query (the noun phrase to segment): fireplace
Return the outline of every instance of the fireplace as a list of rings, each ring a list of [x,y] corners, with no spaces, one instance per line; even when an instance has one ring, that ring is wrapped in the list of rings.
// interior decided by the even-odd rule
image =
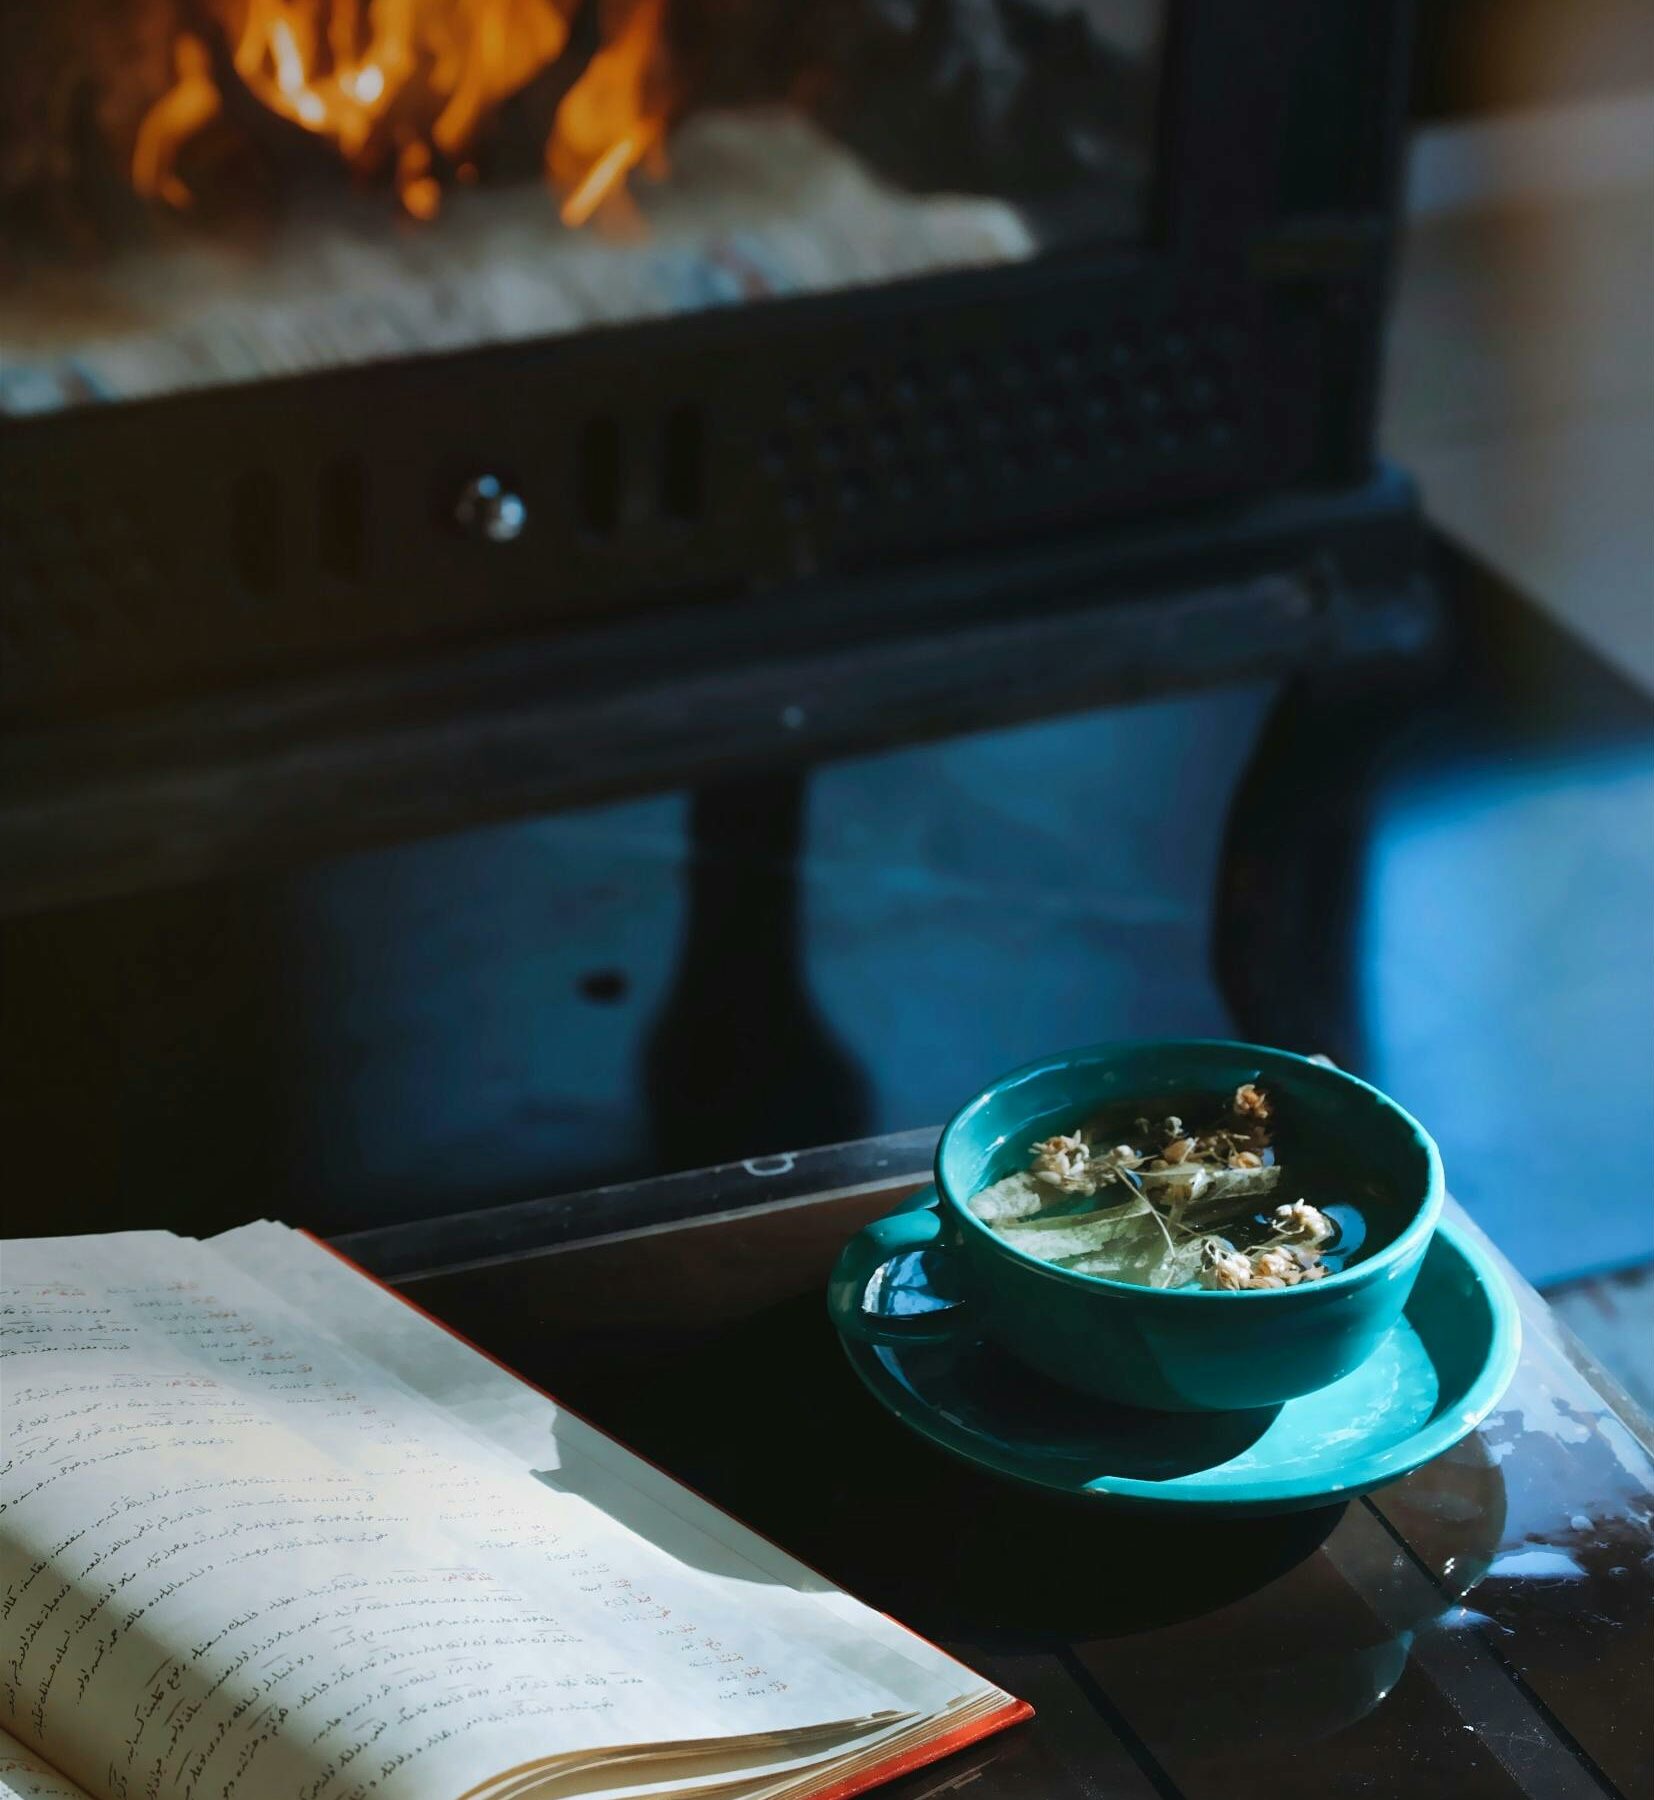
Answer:
[[[845,655],[876,686],[879,644],[931,669],[911,635],[1002,629],[1119,595],[1167,595],[1108,666],[1136,687],[1419,637],[1409,495],[1372,468],[1372,417],[1405,65],[1403,6],[1333,0],[455,0],[0,0],[0,203],[8,236],[0,308],[5,543],[0,698],[18,774],[0,778],[0,836],[29,858],[123,834],[161,788],[87,809],[98,781],[260,766],[235,798],[294,821],[298,789],[271,803],[263,780],[302,743],[324,813],[336,789],[315,735],[384,721],[380,753],[419,730],[462,735],[508,709],[555,706],[563,729],[606,683],[649,665],[656,691],[694,670],[713,685],[774,652]],[[572,785],[526,777],[472,757],[476,809],[496,811],[671,777],[684,754],[612,755]],[[781,739],[808,753],[822,706],[781,708]],[[456,817],[403,798],[369,835]],[[697,700],[701,733],[741,710],[723,690]],[[1297,583],[1272,624],[1255,583]],[[1406,618],[1343,602],[1354,592],[1413,607]],[[963,680],[980,684],[998,655],[983,638]],[[914,729],[945,729],[955,715],[933,700]],[[140,853],[105,843],[104,861],[133,870]],[[43,792],[70,810],[42,824]]]
[[[137,6],[70,0],[55,28],[59,60],[14,55],[11,155],[0,159],[0,190],[24,241],[3,314],[13,354],[0,399],[14,415],[570,333],[696,311],[1019,262],[1075,246],[1140,242],[1149,228],[1155,120],[1165,48],[1165,0],[960,0],[930,8],[863,0],[784,8],[747,0],[219,0],[142,0]],[[76,152],[55,140],[78,92],[93,124]],[[104,256],[52,254],[96,229],[107,239]]]

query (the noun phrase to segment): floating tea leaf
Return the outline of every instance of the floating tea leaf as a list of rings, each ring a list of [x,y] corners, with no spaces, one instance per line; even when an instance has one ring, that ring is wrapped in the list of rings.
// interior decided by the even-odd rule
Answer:
[[[1042,1220],[1009,1222],[1000,1229],[1008,1241],[1032,1254],[1051,1261],[1064,1261],[1142,1242],[1165,1249],[1163,1228],[1149,1202],[1139,1196],[1123,1203],[1089,1213]]]
[[[992,1225],[1038,1213],[1054,1196],[1028,1172],[1017,1172],[978,1192],[968,1203],[971,1211],[986,1223]]]
[[[1283,1174],[1279,1164],[1235,1169],[1186,1162],[1159,1169],[1145,1168],[1136,1172],[1144,1192],[1194,1225],[1202,1220],[1218,1221],[1227,1213],[1252,1211],[1251,1201],[1273,1192]]]
[[[1182,1241],[1172,1250],[1164,1251],[1149,1280],[1149,1285],[1160,1288],[1171,1288],[1187,1286],[1197,1282],[1204,1264],[1207,1243],[1225,1243],[1221,1238],[1191,1237]]]

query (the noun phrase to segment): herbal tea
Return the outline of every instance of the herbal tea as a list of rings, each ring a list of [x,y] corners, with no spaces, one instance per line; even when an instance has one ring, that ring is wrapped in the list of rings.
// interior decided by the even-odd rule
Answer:
[[[1386,1215],[1383,1192],[1337,1161],[1333,1146],[1317,1145],[1278,1116],[1267,1092],[1247,1082],[1226,1101],[1190,1096],[1177,1111],[1152,1119],[1143,1107],[1124,1106],[1029,1146],[1030,1164],[978,1192],[968,1203],[972,1212],[1020,1251],[1075,1271],[1151,1287],[1230,1291],[1286,1288],[1321,1279],[1376,1246],[1372,1220]]]

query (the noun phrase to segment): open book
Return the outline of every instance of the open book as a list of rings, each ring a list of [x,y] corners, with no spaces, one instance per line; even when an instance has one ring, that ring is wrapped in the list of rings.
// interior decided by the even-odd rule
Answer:
[[[819,1577],[583,1422],[302,1233],[260,1222],[201,1243],[158,1231],[9,1242],[0,1247],[4,1459],[0,1463],[0,1795],[88,1800],[676,1800],[840,1800],[1027,1715],[1028,1708]]]

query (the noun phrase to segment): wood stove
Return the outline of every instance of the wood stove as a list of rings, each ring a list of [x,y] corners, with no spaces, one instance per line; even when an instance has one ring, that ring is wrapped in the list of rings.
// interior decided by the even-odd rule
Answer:
[[[282,856],[1162,687],[1417,647],[1431,628],[1407,483],[1372,464],[1373,418],[1406,62],[1404,7],[1384,0],[799,0],[69,0],[50,10],[0,0],[0,200],[9,230],[3,299],[0,884],[7,905],[32,907]]]

